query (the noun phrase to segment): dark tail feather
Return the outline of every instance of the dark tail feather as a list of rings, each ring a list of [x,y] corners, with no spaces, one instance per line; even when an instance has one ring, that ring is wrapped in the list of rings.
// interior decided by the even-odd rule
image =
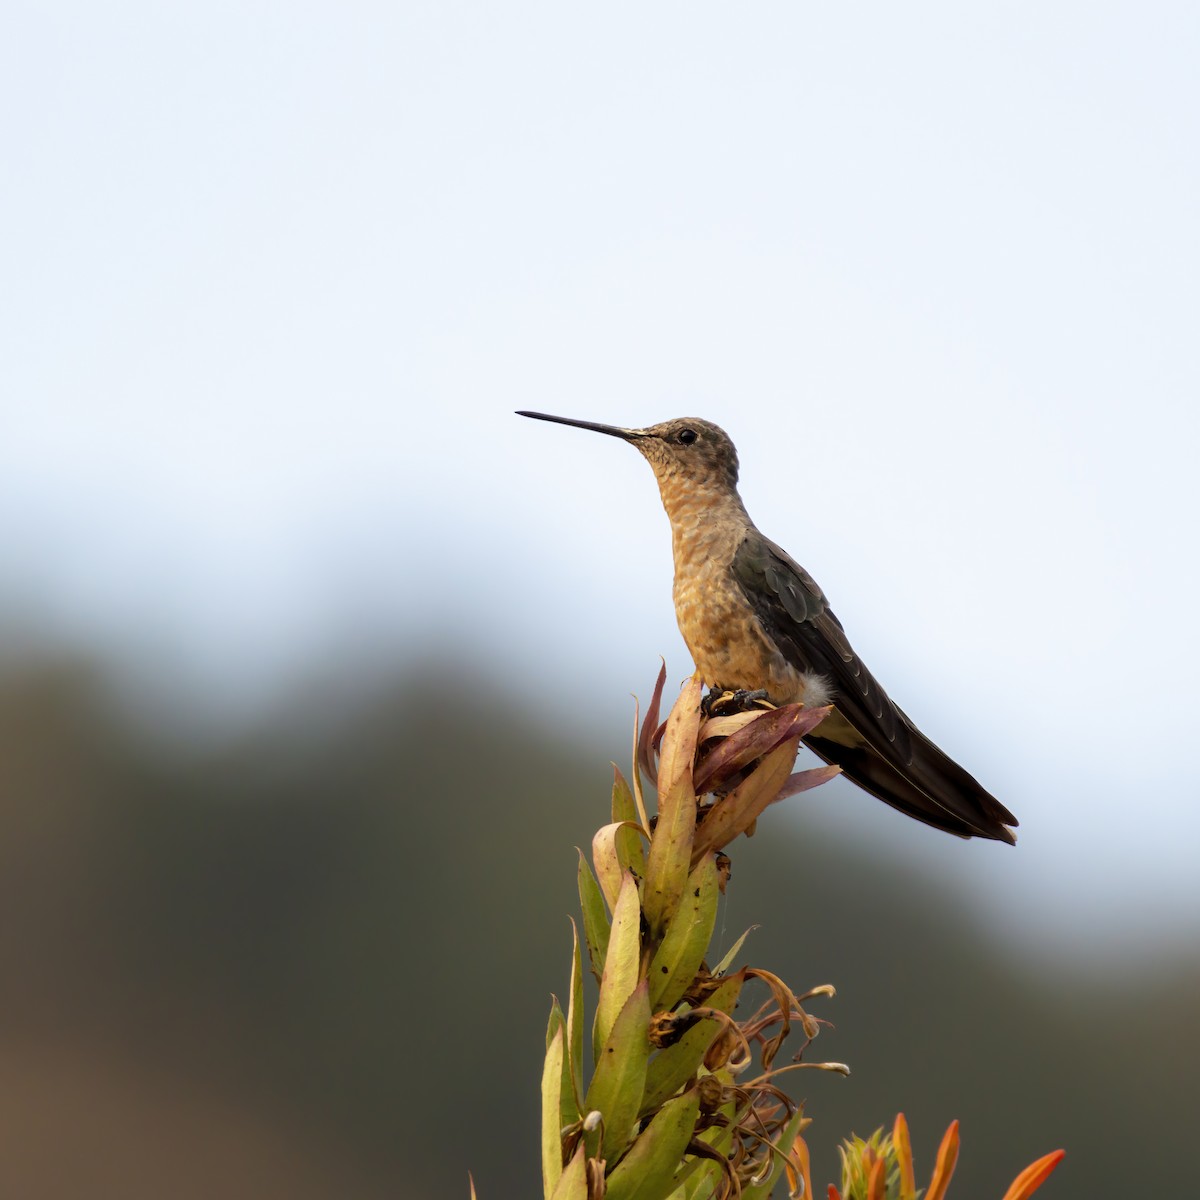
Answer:
[[[864,743],[851,747],[815,734],[805,738],[805,744],[827,762],[840,766],[846,776],[868,793],[925,824],[962,837],[979,837],[1015,844],[1016,837],[1007,826],[1017,826],[1016,818],[967,772],[910,725],[912,760],[904,769],[889,762]]]

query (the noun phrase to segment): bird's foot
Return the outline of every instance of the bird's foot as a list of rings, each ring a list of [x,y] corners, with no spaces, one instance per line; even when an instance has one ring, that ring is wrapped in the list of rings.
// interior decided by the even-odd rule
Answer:
[[[722,689],[709,691],[701,701],[701,711],[705,717],[727,716],[754,710],[769,710],[775,707],[769,700],[767,691],[763,689],[748,690],[744,689]]]

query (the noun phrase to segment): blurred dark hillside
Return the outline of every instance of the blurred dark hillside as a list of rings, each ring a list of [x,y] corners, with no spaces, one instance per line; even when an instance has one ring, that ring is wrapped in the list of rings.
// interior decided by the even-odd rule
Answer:
[[[502,688],[429,671],[326,706],[319,688],[218,748],[201,749],[121,717],[105,674],[84,660],[42,659],[0,676],[0,948],[6,968],[0,992],[0,1195],[46,1197],[464,1197],[469,1167],[486,1199],[538,1194],[535,1103],[548,994],[566,983],[577,846],[606,818],[610,757],[625,758],[624,745],[588,754],[535,724]],[[836,1139],[907,1113],[925,1173],[946,1123],[961,1118],[965,1151],[951,1196],[997,1200],[1019,1167],[1059,1145],[1070,1155],[1044,1194],[1059,1198],[1182,1193],[1179,1172],[1196,1113],[1193,1077],[1200,1060],[1200,956],[1192,946],[1132,975],[1116,960],[1104,982],[1030,966],[970,922],[958,897],[856,846],[804,839],[768,813],[755,840],[736,849],[728,939],[760,921],[744,955],[800,986],[834,981],[840,995],[812,1008],[835,1023],[816,1049],[853,1067],[851,1079],[801,1074],[821,1182],[833,1177]]]

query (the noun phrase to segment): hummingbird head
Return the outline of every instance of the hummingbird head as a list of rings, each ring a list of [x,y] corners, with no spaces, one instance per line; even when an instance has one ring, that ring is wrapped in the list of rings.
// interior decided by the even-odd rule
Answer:
[[[620,438],[632,444],[647,460],[654,471],[665,499],[669,490],[685,489],[693,491],[716,490],[735,491],[738,477],[737,452],[730,437],[716,424],[697,418],[678,418],[640,429],[624,428],[522,410],[517,415],[578,427]]]

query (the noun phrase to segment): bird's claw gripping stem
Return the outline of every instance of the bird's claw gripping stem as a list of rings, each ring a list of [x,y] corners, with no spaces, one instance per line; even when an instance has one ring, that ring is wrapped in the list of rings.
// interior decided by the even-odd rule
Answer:
[[[701,701],[701,710],[704,717],[727,716],[756,709],[766,710],[776,707],[769,701],[767,691],[763,689],[748,690],[744,689],[733,690],[723,689],[708,691]]]

